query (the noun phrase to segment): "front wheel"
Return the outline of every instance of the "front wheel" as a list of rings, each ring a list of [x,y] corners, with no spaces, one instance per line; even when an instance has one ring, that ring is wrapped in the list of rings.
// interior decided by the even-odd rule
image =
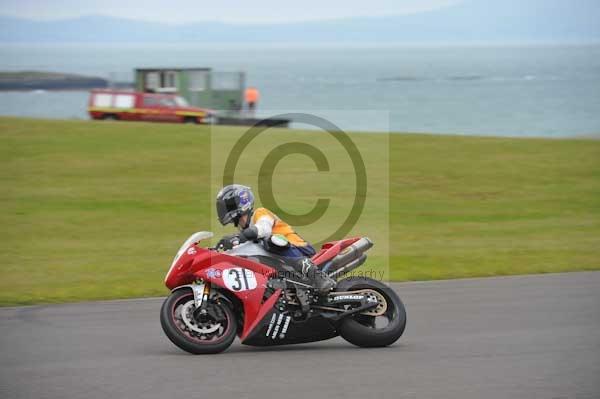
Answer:
[[[195,310],[194,295],[190,289],[182,289],[174,292],[168,296],[162,306],[160,315],[161,325],[168,338],[178,347],[192,354],[212,354],[224,351],[231,345],[235,338],[237,330],[236,320],[233,312],[227,304],[219,301],[210,300],[206,309],[206,314],[199,314]]]
[[[349,278],[341,280],[337,285],[336,291],[354,291],[366,289],[375,291],[384,299],[385,303],[379,305],[386,310],[382,314],[375,316],[364,314],[359,314],[350,317],[343,320],[339,328],[340,335],[349,342],[360,347],[381,347],[390,345],[397,341],[403,334],[406,324],[406,312],[403,303],[392,288],[378,281],[372,279],[366,278]]]

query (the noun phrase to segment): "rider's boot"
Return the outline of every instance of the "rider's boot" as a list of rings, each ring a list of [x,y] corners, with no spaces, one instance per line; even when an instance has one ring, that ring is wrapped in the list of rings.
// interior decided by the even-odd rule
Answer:
[[[303,313],[307,313],[309,311],[310,307],[310,300],[308,296],[307,290],[305,288],[297,287],[296,290],[296,296],[300,305],[301,309]]]
[[[336,282],[326,274],[319,269],[309,258],[305,258],[302,262],[302,273],[305,277],[315,289],[321,295],[329,293],[335,286]]]

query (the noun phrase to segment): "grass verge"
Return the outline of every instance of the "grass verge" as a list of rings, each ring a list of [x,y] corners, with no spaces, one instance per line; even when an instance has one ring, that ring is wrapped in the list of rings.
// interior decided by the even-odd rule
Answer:
[[[213,131],[216,147],[208,127],[133,123],[35,120],[0,117],[0,196],[2,229],[0,233],[0,305],[28,304],[161,295],[166,293],[162,280],[173,255],[186,235],[211,224],[212,193],[219,182],[211,180],[211,148],[219,148],[219,140],[235,140],[242,132],[241,128],[219,127]],[[600,141],[583,139],[528,139],[392,134],[384,145],[389,149],[389,164],[371,165],[382,170],[382,184],[389,186],[389,207],[378,209],[375,201],[369,208],[371,221],[357,226],[357,232],[389,229],[389,247],[383,252],[374,252],[374,259],[385,259],[389,279],[398,280],[418,280],[600,269]],[[386,137],[376,134],[351,134],[363,152],[377,151]],[[292,168],[277,168],[277,180],[297,184],[302,175]],[[302,207],[302,200],[313,203],[309,189],[304,199],[290,194],[287,202]],[[280,131],[288,137],[298,134],[312,135],[315,143],[322,139],[317,132]],[[318,228],[303,233],[308,238],[319,234]]]

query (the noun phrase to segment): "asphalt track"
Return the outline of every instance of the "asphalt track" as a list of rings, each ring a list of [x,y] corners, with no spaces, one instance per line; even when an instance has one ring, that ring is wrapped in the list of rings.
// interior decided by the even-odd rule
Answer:
[[[162,299],[149,299],[0,309],[1,374],[0,379],[0,398],[305,398],[309,397],[378,398],[600,398],[600,272],[579,273],[397,284],[393,285],[405,302],[408,312],[407,330],[399,342],[388,348],[358,349],[339,338],[319,343],[273,348],[252,348],[235,343],[226,353],[210,356],[192,356],[178,350],[162,333],[158,316]]]

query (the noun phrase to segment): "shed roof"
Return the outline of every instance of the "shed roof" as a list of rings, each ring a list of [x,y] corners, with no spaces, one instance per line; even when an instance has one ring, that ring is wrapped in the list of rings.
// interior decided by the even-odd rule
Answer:
[[[183,67],[185,68],[179,67],[162,67],[150,68],[144,67],[146,68],[136,68],[135,71],[138,72],[145,72],[166,71],[210,71],[211,69],[212,68],[202,67]]]

